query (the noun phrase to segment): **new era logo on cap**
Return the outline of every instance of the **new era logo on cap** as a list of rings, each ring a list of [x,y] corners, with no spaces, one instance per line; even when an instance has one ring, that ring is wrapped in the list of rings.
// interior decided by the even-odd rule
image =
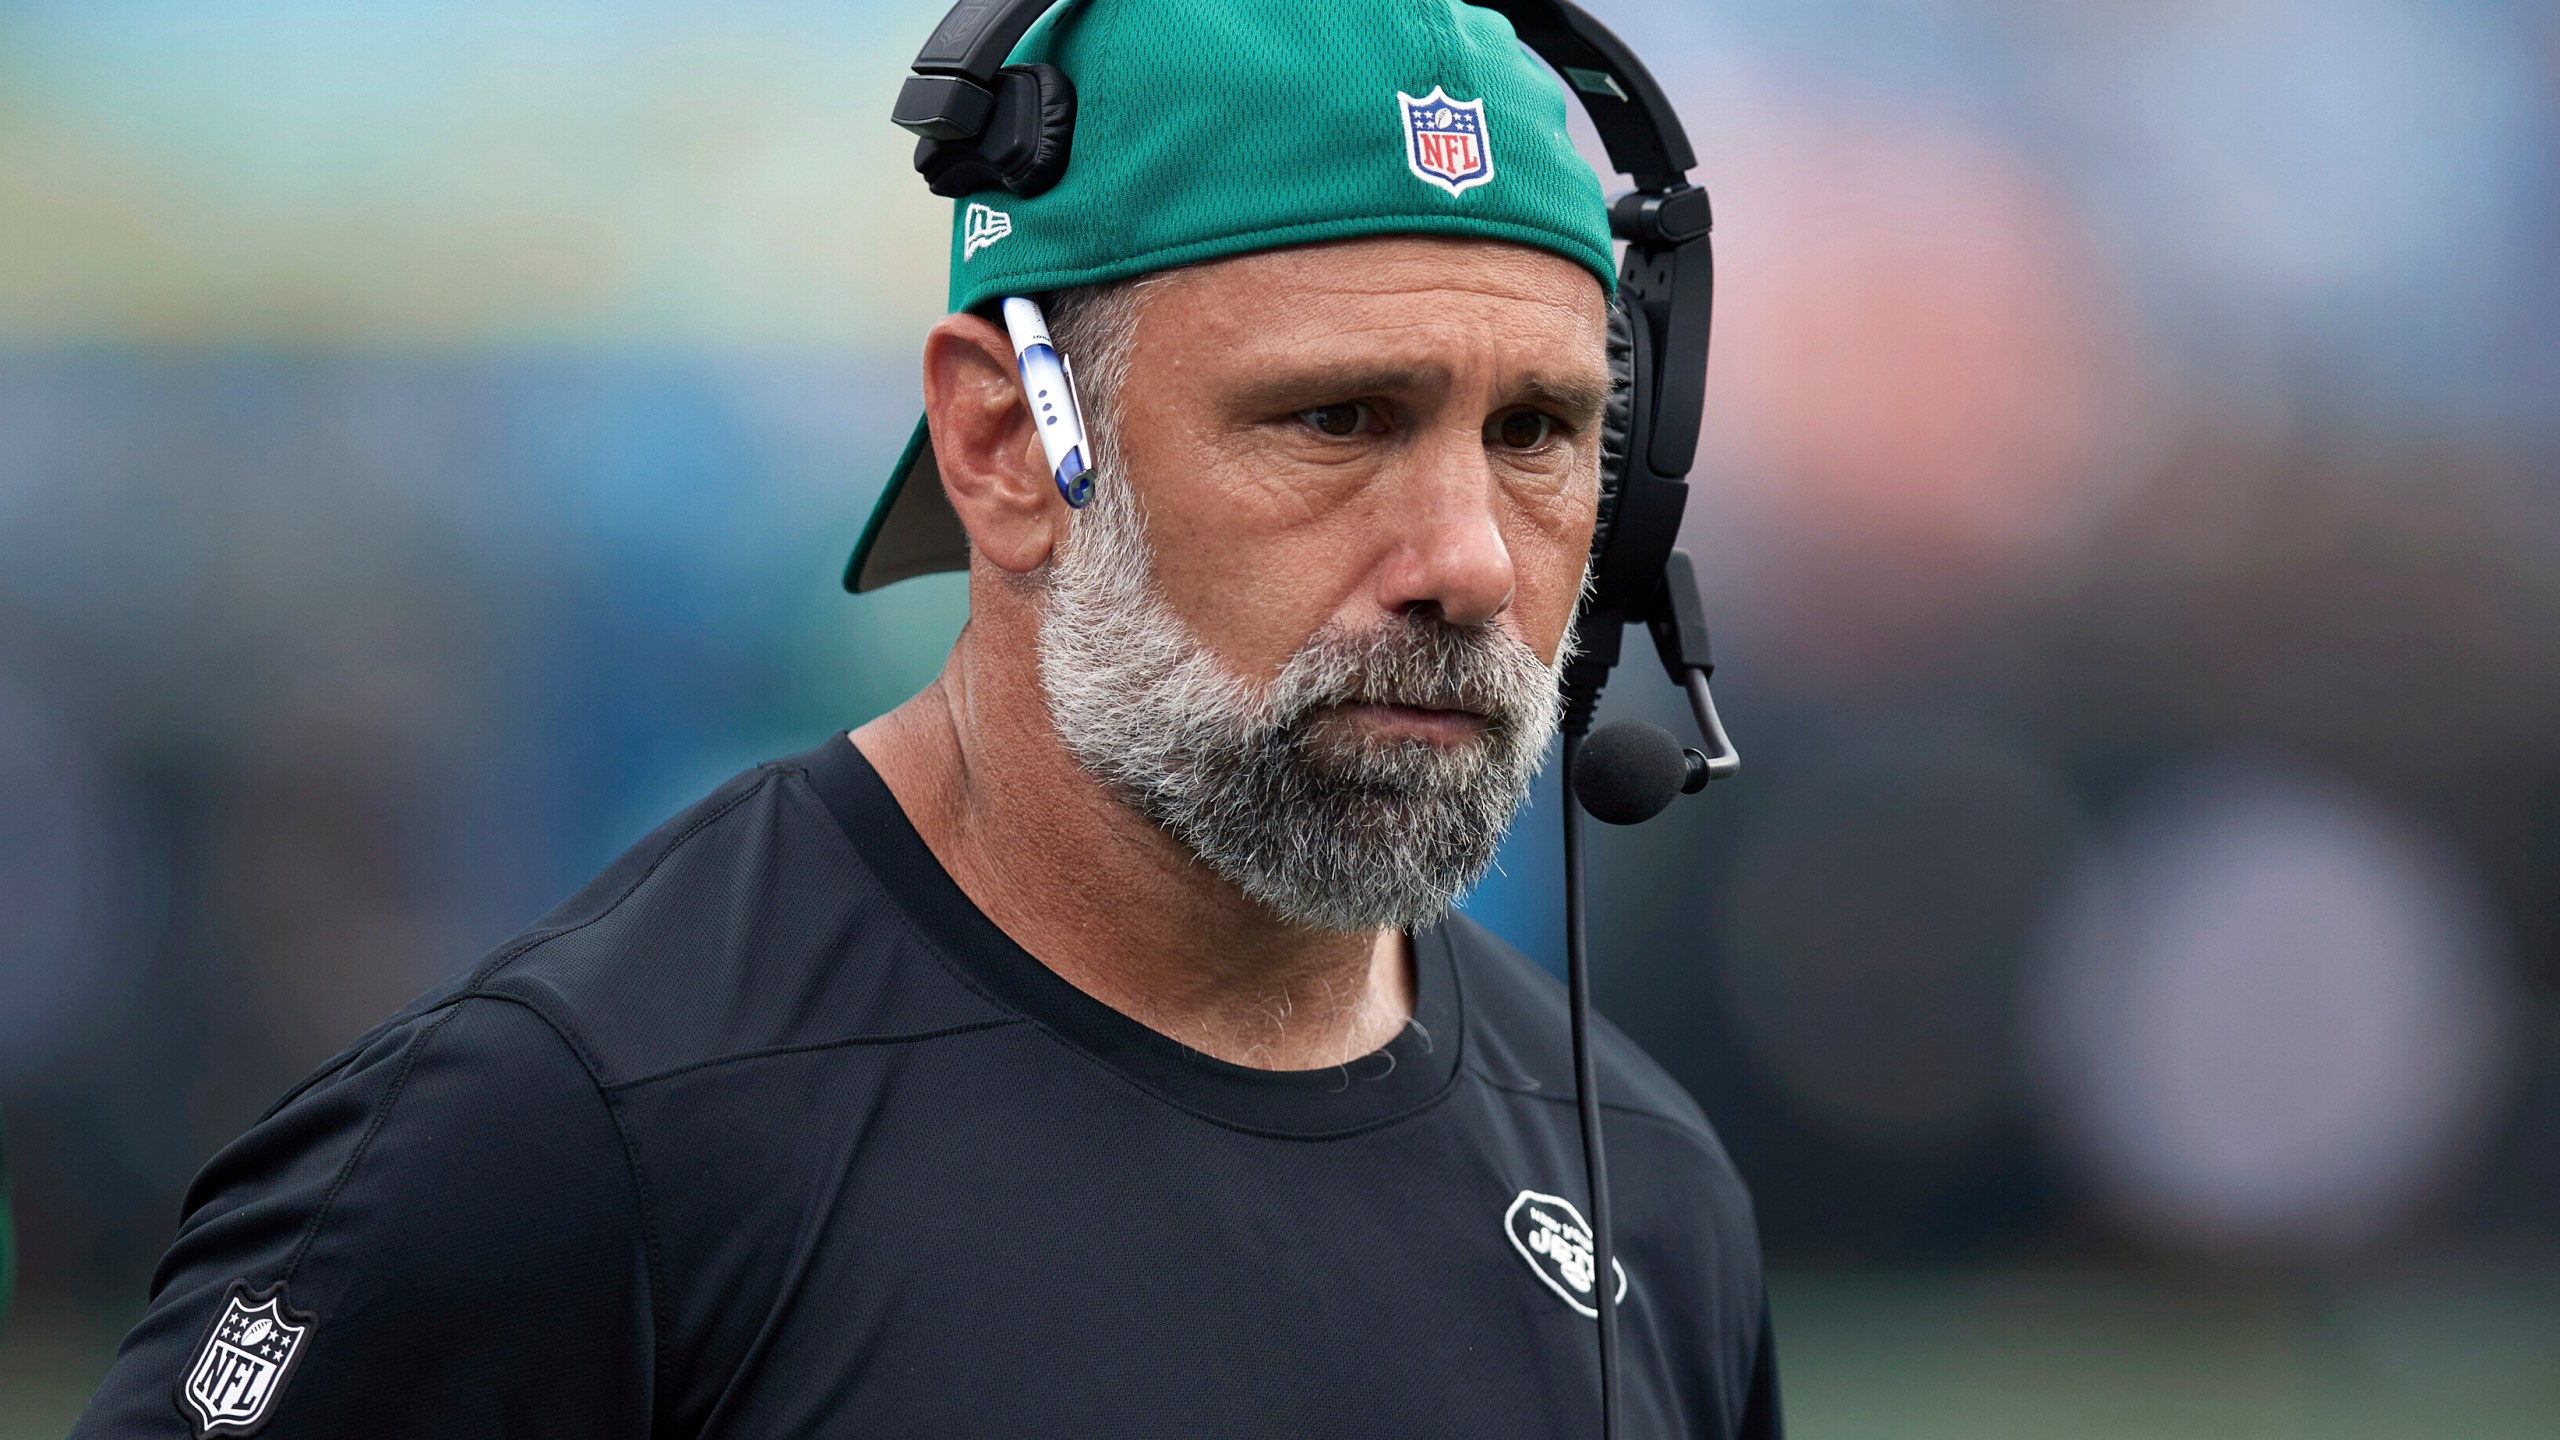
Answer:
[[[981,203],[972,202],[967,206],[964,219],[963,256],[964,263],[978,252],[1009,236],[1013,228],[1010,215]]]
[[[1483,100],[1457,101],[1436,85],[1427,96],[1417,97],[1398,91],[1408,166],[1414,175],[1455,195],[1491,180],[1494,174]]]

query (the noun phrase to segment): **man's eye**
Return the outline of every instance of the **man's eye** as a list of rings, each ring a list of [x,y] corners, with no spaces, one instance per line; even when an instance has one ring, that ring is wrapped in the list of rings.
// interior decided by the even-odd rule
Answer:
[[[1557,425],[1553,417],[1535,410],[1514,410],[1496,418],[1492,426],[1493,436],[1503,447],[1522,450],[1534,449],[1544,444],[1556,433]]]
[[[1315,407],[1299,412],[1298,418],[1321,433],[1332,437],[1348,437],[1368,428],[1371,417],[1368,406],[1357,401]]]

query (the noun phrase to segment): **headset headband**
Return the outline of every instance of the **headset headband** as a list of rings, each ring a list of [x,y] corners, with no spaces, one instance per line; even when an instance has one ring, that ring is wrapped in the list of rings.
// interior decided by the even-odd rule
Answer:
[[[1521,41],[1553,67],[1582,98],[1614,165],[1645,191],[1663,192],[1680,185],[1695,160],[1679,119],[1649,73],[1617,37],[1570,0],[1474,0],[1509,19]],[[945,140],[977,135],[995,103],[996,75],[1022,37],[1059,0],[959,0],[919,51],[893,111],[894,122],[923,138]]]

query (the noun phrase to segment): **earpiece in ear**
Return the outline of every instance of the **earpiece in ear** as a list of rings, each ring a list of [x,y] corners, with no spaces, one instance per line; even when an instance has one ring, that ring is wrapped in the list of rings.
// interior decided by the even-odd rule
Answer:
[[[920,140],[913,162],[934,193],[952,199],[999,187],[1026,198],[1050,190],[1062,177],[1069,160],[1076,109],[1075,88],[1064,72],[1050,64],[1006,66],[997,72],[993,105],[977,134],[955,138]]]

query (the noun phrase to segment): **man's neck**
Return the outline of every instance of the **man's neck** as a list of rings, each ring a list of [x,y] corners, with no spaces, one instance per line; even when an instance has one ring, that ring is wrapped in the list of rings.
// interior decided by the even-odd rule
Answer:
[[[899,708],[852,735],[936,857],[970,899],[1015,941],[1078,989],[1125,1015],[1221,1060],[1268,1070],[1314,1069],[1346,1062],[1386,1044],[1410,1017],[1413,1001],[1412,965],[1403,936],[1391,931],[1371,936],[1314,930],[1282,922],[1102,788],[1060,745],[1033,677],[1014,674],[997,683],[980,663],[982,653],[965,631],[940,679]]]

